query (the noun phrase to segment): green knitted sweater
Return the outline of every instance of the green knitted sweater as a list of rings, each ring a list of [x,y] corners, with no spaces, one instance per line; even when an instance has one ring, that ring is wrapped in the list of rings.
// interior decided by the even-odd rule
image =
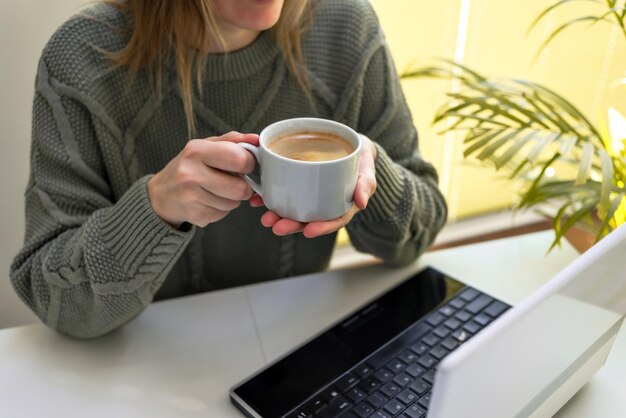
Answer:
[[[120,50],[127,41],[132,20],[110,5],[98,5],[89,10],[94,17],[74,16],[55,33],[42,53],[37,74],[32,123],[31,173],[26,192],[26,231],[24,245],[11,267],[11,281],[18,295],[47,325],[63,333],[81,338],[95,337],[114,330],[138,315],[151,301],[323,270],[328,265],[336,235],[307,239],[300,234],[280,237],[262,226],[259,219],[265,210],[244,204],[217,223],[184,231],[173,229],[153,212],[147,194],[146,181],[179,153],[189,138],[174,67],[169,65],[162,94],[154,93],[144,72],[130,86],[124,69],[114,70],[99,50]],[[379,150],[376,164],[378,189],[365,210],[357,214],[347,227],[353,245],[359,250],[373,254],[396,266],[415,260],[431,243],[446,220],[446,205],[437,188],[435,169],[422,159],[417,149],[417,135],[375,13],[365,0],[321,0],[317,6],[313,24],[303,38],[304,57],[313,94],[314,107],[289,72],[281,54],[267,32],[241,51],[208,57],[202,94],[194,103],[199,138],[217,135],[233,130],[258,133],[271,122],[292,117],[315,116],[341,121],[375,141]]]

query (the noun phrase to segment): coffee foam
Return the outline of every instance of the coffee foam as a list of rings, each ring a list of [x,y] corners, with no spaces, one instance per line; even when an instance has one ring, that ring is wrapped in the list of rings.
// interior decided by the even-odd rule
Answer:
[[[351,154],[356,149],[353,145],[343,138],[335,134],[322,132],[301,132],[281,136],[270,143],[269,149],[275,153],[287,158],[302,161],[329,161],[339,159]]]

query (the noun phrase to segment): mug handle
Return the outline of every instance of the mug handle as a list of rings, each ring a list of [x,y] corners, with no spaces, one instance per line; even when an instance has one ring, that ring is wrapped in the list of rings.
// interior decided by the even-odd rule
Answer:
[[[262,188],[261,184],[255,181],[247,175],[240,175],[253,190],[259,195],[263,198]],[[251,144],[244,142],[239,142],[238,145],[239,145],[251,153],[254,157],[258,165],[260,166],[259,157],[259,148]]]

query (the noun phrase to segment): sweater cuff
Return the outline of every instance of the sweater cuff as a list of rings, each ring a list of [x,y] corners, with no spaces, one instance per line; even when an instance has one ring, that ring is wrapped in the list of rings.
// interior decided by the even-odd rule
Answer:
[[[397,211],[398,205],[401,204],[405,190],[404,183],[405,181],[401,171],[397,169],[393,160],[389,157],[384,149],[379,144],[374,143],[377,149],[377,157],[375,163],[377,187],[376,191],[369,201],[365,210],[361,212],[361,219],[369,221],[378,221],[386,219],[393,216]]]
[[[139,273],[138,269],[145,264],[146,260],[156,258],[161,261],[156,264],[170,265],[184,249],[193,236],[195,228],[190,228],[185,231],[177,230],[163,220],[154,212],[149,199],[147,188],[147,183],[152,175],[148,175],[135,182],[112,208],[102,218],[101,223],[103,238],[106,245],[111,253],[120,264],[123,270],[132,277]]]

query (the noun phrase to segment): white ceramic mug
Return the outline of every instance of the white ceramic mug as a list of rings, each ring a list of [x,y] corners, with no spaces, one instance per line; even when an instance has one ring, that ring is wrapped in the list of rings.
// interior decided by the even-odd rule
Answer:
[[[281,216],[302,222],[328,220],[340,217],[351,208],[356,184],[359,160],[362,144],[360,136],[351,128],[338,122],[316,118],[296,118],[284,120],[271,124],[261,132],[259,148],[245,142],[239,144],[254,154],[260,169],[260,182],[256,182],[248,176],[242,176],[253,190],[262,197],[266,207]],[[269,147],[273,140],[291,134],[300,132],[320,132],[336,134],[349,142],[356,148],[352,153],[339,159],[324,161],[303,161],[287,158],[272,151]]]

